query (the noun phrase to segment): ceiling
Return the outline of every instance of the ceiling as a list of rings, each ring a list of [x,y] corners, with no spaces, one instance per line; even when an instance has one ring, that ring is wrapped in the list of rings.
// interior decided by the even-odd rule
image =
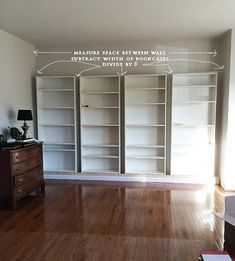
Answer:
[[[0,28],[21,38],[37,46],[65,46],[72,43],[87,42],[124,42],[132,40],[146,40],[182,38],[211,38],[223,33],[235,26],[235,0],[140,0],[43,0],[0,0]]]

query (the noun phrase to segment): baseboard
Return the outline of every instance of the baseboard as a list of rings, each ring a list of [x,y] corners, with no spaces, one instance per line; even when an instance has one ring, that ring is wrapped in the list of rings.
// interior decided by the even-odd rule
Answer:
[[[92,174],[80,174],[82,173],[70,174],[72,173],[67,174],[63,173],[64,174],[51,174],[47,172],[47,173],[44,174],[44,178],[47,179],[65,180],[69,180],[100,181],[116,181],[121,182],[119,181],[128,182],[145,182],[168,183],[174,183],[197,184],[219,184],[220,181],[218,177],[203,178],[200,176],[172,176],[168,175],[164,176],[148,175],[149,176],[143,175],[118,174],[116,175],[104,175],[96,173]]]
[[[235,184],[232,183],[228,184],[221,183],[221,186],[225,192],[234,192],[235,190]]]

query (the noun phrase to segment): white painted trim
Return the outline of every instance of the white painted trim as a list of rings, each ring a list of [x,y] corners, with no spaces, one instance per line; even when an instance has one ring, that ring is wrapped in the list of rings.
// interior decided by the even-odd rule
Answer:
[[[80,77],[88,79],[97,78],[109,78],[107,77],[113,78],[117,78],[120,76],[111,74],[109,75],[89,75],[85,76],[87,75],[83,75]]]
[[[215,71],[212,71],[208,72],[204,72],[190,73],[174,73],[174,75],[181,76],[185,76],[189,75],[196,76],[204,75],[213,74],[217,74],[217,72]]]
[[[166,76],[167,78],[167,74],[128,74],[124,76],[129,77],[148,77],[151,76],[149,77],[156,76]]]
[[[134,175],[136,176],[124,174],[112,175],[102,175],[99,173],[92,175],[78,173],[72,174],[65,174],[67,173],[59,174],[47,174],[49,173],[43,175],[45,179],[64,180],[74,180],[95,181],[107,181],[128,182],[148,182],[167,183],[171,183],[198,184],[219,184],[219,178],[217,177],[213,177],[209,179],[208,178],[206,179],[199,176],[185,177],[187,176],[166,176],[161,175],[157,176],[151,175],[146,176],[142,175]]]
[[[40,78],[38,79],[43,78],[45,79],[46,78],[74,78],[74,75],[69,76],[71,75],[63,76],[59,75],[57,76],[36,76],[36,78]]]

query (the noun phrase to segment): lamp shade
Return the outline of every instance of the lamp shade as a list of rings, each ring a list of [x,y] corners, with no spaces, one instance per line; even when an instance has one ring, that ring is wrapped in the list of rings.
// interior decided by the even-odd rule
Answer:
[[[17,120],[30,121],[32,121],[33,120],[32,115],[32,111],[30,110],[18,110],[18,113]]]

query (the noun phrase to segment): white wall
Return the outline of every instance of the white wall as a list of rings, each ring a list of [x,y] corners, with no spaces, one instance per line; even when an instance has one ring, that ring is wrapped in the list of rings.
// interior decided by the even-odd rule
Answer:
[[[9,126],[13,127],[14,126],[20,128],[23,122],[17,122],[17,113],[18,109],[33,109],[33,95],[32,90],[33,80],[32,78],[35,74],[35,58],[33,54],[34,46],[4,31],[0,29],[0,99],[0,133],[3,133],[5,129]],[[30,129],[30,133],[33,134],[33,123],[29,121]]]
[[[223,83],[223,106],[221,107],[222,111],[222,139],[221,146],[222,144],[221,178],[221,184],[225,190],[235,190],[235,177],[234,166],[235,144],[235,83],[235,34],[233,29],[225,35],[223,40],[224,58],[226,65],[222,79]]]

